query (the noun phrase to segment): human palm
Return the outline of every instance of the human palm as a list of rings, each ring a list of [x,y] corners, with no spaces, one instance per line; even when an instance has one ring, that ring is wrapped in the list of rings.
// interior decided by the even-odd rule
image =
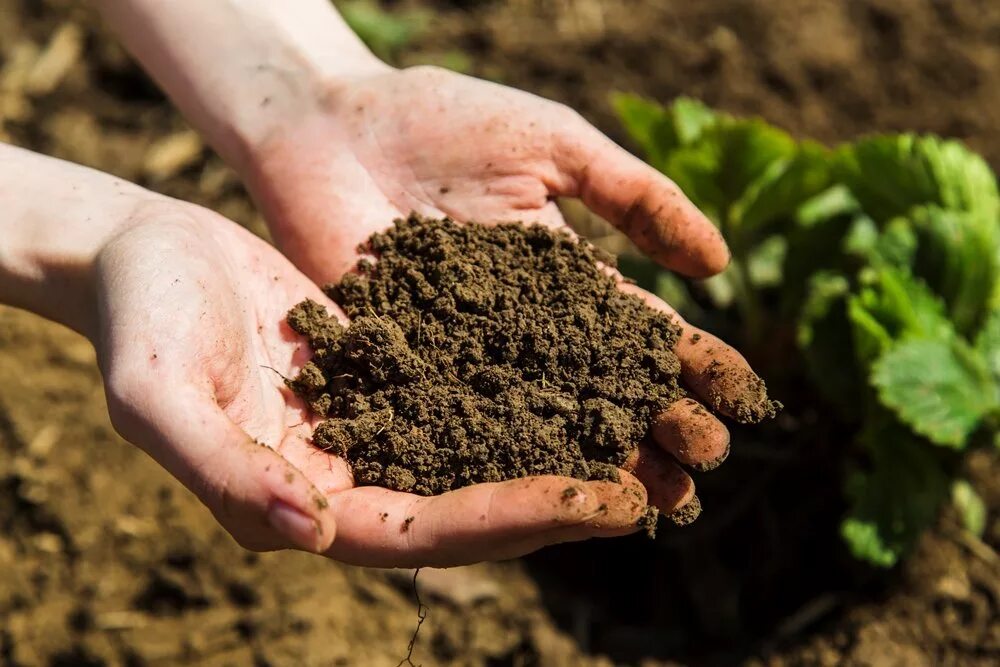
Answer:
[[[413,211],[426,216],[449,216],[459,221],[488,223],[515,220],[568,230],[553,198],[576,197],[628,234],[637,245],[660,263],[690,276],[706,276],[724,269],[730,255],[716,229],[670,181],[614,144],[570,109],[523,92],[434,68],[423,67],[406,70],[388,70],[328,89],[322,105],[278,131],[261,146],[249,172],[249,185],[267,215],[280,248],[300,269],[319,282],[335,281],[358,260],[359,245],[370,235]],[[729,436],[724,426],[693,399],[681,401],[654,420],[652,438],[626,466],[645,484],[652,502],[668,513],[691,501],[694,484],[679,463],[699,469],[713,468],[728,455]],[[685,331],[678,348],[685,380],[694,393],[717,412],[736,417],[767,402],[762,386],[740,354],[713,336],[688,326],[659,298],[622,281],[621,288],[674,315]]]
[[[430,498],[372,487],[355,488],[347,463],[308,444],[315,422],[283,382],[305,362],[309,350],[284,320],[289,307],[309,297],[340,313],[321,291],[269,245],[210,211],[177,202],[158,202],[142,210],[139,221],[112,239],[98,256],[97,267],[101,316],[98,347],[114,422],[120,433],[143,448],[197,494],[233,536],[248,549],[265,550],[294,546],[324,553],[339,560],[379,566],[449,565],[518,555],[552,542],[631,532],[646,497],[635,478],[625,477],[636,492],[625,503],[618,485],[546,477],[477,486]],[[564,494],[571,483],[579,493]]]

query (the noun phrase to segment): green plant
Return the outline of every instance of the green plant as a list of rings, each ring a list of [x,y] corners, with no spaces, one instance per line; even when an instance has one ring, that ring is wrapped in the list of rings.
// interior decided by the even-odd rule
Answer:
[[[749,350],[764,345],[776,329],[793,327],[806,376],[856,431],[861,459],[844,482],[851,508],[842,525],[842,533],[854,555],[881,566],[893,565],[951,497],[970,530],[982,529],[982,505],[969,485],[956,477],[962,450],[991,441],[1000,446],[1000,202],[996,178],[985,162],[958,142],[908,134],[867,137],[831,150],[811,141],[799,141],[760,120],[733,117],[682,97],[666,108],[635,96],[616,95],[612,101],[629,134],[642,147],[649,162],[674,180],[720,228],[733,250],[733,264],[720,276],[705,281],[700,287],[717,308],[735,307]],[[672,280],[658,281],[684,302],[692,299]]]
[[[423,32],[428,22],[428,16],[426,12],[418,10],[409,10],[389,13],[373,0],[343,0],[335,3],[344,20],[371,50],[377,56],[385,60],[395,60],[403,48]]]

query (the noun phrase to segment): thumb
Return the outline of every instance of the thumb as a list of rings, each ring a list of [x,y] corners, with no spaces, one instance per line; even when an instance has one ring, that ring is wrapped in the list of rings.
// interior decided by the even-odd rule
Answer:
[[[728,264],[730,257],[726,244],[715,225],[685,196],[675,183],[613,142],[573,111],[572,120],[561,125],[554,133],[556,167],[563,176],[563,186],[557,195],[581,198],[586,206],[627,234],[640,249],[663,266],[692,277],[706,277],[721,272]]]
[[[143,403],[149,410],[126,399],[121,401],[122,387],[109,388],[109,406],[115,428],[127,439],[137,444],[197,496],[241,546],[255,552],[291,548],[318,553],[328,550],[335,537],[335,521],[325,498],[301,472],[273,449],[256,441],[229,419],[213,400],[190,388],[171,394],[160,389],[156,401]],[[126,389],[124,397],[145,395]]]

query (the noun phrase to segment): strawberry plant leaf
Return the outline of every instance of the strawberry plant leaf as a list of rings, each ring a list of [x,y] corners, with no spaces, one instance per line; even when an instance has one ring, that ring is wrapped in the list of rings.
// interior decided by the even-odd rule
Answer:
[[[716,175],[718,186],[724,195],[727,209],[735,205],[754,184],[759,179],[764,178],[767,183],[774,184],[781,180],[780,176],[789,170],[798,151],[796,143],[790,135],[758,119],[736,119],[728,118],[703,134],[705,140],[717,142],[722,150]],[[791,173],[796,174],[804,167],[800,166]],[[727,215],[739,212],[727,210]],[[738,219],[738,215],[732,215],[733,219]]]
[[[804,302],[797,321],[797,343],[803,355],[807,370],[821,393],[847,417],[858,417],[857,397],[866,384],[859,373],[852,340],[851,324],[847,317],[847,299],[851,286],[845,275],[832,271],[820,271],[810,278]]]
[[[800,206],[828,188],[832,178],[827,150],[818,144],[803,142],[791,157],[774,160],[757,179],[751,183],[733,205],[731,217],[746,229],[758,229],[777,219],[791,217]]]
[[[696,100],[678,97],[668,108],[636,95],[617,93],[611,96],[611,104],[630,136],[642,150],[649,162],[659,169],[670,152],[697,141],[705,128],[715,124],[721,116]]]
[[[697,100],[685,97],[678,97],[672,104],[670,108],[670,114],[677,142],[681,145],[688,145],[700,138],[706,129],[718,123],[724,115],[716,112]]]
[[[795,221],[799,227],[808,227],[829,219],[844,216],[852,216],[861,212],[856,200],[847,187],[838,183],[803,202],[795,212]]]
[[[917,238],[913,262],[914,272],[921,276],[935,292],[941,295],[958,330],[964,332],[975,330],[984,318],[988,304],[1000,278],[1000,253],[998,249],[997,220],[990,221],[977,214],[931,206],[915,208],[909,217]]]
[[[861,279],[864,285],[853,301],[884,328],[890,339],[920,337],[943,340],[948,340],[957,336],[953,326],[946,314],[944,305],[940,298],[929,289],[927,285],[904,269],[888,266],[870,269],[862,272]]]
[[[902,427],[884,417],[874,419],[859,438],[872,460],[869,469],[850,472],[845,483],[845,492],[852,506],[841,525],[841,534],[854,556],[880,567],[891,567],[910,549],[921,532],[933,522],[950,491],[948,470],[933,450]]]
[[[989,375],[982,358],[960,340],[914,339],[896,343],[873,364],[872,383],[877,388],[880,401],[917,433],[940,445],[962,449],[984,415],[998,405],[996,384]]]
[[[996,382],[1000,382],[1000,308],[991,310],[975,341],[976,350],[982,357]]]
[[[861,298],[856,295],[849,298],[847,304],[848,319],[851,325],[851,337],[858,362],[865,366],[881,356],[892,344],[893,340],[891,333],[865,306]]]
[[[747,256],[747,268],[752,283],[756,288],[771,287],[782,284],[782,269],[788,246],[787,242],[784,236],[776,234],[769,237],[754,247]]]
[[[1000,206],[996,179],[986,162],[959,142],[936,137],[903,134],[870,137],[840,148],[837,157],[837,171],[840,178],[851,190],[865,212],[879,222],[906,215],[915,207],[930,204],[952,209],[973,212],[995,219]]]

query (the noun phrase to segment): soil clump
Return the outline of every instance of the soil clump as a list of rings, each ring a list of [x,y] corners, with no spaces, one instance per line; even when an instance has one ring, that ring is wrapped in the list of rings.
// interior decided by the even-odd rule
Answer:
[[[357,270],[326,290],[353,321],[346,330],[318,304],[307,300],[289,312],[289,326],[308,338],[315,355],[290,384],[325,421],[315,430],[314,445],[348,459],[358,483],[429,495],[473,484],[550,473],[584,480],[617,478],[617,471],[648,432],[652,416],[686,394],[679,384],[680,364],[673,350],[680,332],[669,316],[651,309],[638,298],[621,292],[602,266],[614,261],[588,242],[535,225],[461,225],[449,220],[425,220],[412,216],[370,239],[363,251],[377,257],[377,262],[362,259]]]

